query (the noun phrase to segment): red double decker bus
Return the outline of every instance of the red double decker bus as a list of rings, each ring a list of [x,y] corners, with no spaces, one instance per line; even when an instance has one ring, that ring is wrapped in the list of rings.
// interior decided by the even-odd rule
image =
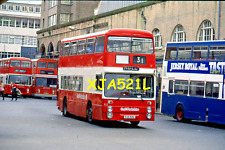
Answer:
[[[0,59],[0,80],[2,80],[5,86],[4,85],[5,90],[5,94],[6,96],[10,94],[12,94],[11,89],[11,84],[12,82],[17,85],[17,88],[22,92],[20,93],[24,96],[30,96],[31,94],[31,81],[32,75],[31,60],[28,58],[16,57],[14,57],[10,58]]]
[[[105,31],[63,39],[61,43],[61,48],[58,67],[58,76],[59,84],[57,104],[65,117],[68,113],[83,117],[86,117],[89,122],[93,120],[122,121],[130,121],[133,126],[137,126],[140,121],[154,121],[156,92],[156,82],[155,78],[156,70],[155,56],[153,40],[153,36],[150,32],[146,31],[130,29],[111,29]]]
[[[32,88],[31,92],[32,96],[37,97],[57,98],[57,62],[56,60],[48,59],[32,59]]]

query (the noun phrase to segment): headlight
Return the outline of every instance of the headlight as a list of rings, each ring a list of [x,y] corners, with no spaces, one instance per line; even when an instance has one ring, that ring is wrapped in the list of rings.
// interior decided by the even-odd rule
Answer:
[[[27,93],[29,93],[29,89],[27,89]]]
[[[147,112],[149,113],[153,112],[152,111],[151,107],[147,107]]]
[[[109,112],[112,112],[113,110],[112,106],[108,106],[107,109]]]
[[[147,119],[151,119],[152,117],[152,116],[149,112],[146,116]]]
[[[150,101],[147,102],[148,105],[152,105],[152,102]]]
[[[107,115],[107,118],[110,119],[114,116],[113,115],[110,111]]]

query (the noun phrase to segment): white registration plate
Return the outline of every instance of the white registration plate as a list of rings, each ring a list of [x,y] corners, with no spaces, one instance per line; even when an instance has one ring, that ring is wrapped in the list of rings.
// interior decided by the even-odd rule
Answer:
[[[135,119],[137,117],[135,116],[126,116],[128,115],[124,116],[124,119]]]

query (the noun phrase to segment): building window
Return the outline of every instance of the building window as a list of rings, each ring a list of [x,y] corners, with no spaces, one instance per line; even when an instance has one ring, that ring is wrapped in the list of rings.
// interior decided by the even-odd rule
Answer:
[[[29,28],[34,28],[34,19],[29,19]]]
[[[154,40],[155,48],[157,49],[162,48],[162,40],[161,35],[159,29],[155,29],[153,30]]]
[[[48,18],[48,26],[50,27],[51,26],[56,25],[56,15],[56,14],[49,17]]]
[[[33,28],[37,29],[40,29],[40,20],[34,20],[35,22],[35,27]]]
[[[184,29],[182,25],[177,25],[174,30],[172,36],[172,40],[170,41],[175,42],[182,42],[186,41],[186,35]]]
[[[2,10],[6,10],[6,5],[3,4],[2,6]]]
[[[52,7],[56,6],[58,1],[56,0],[49,0],[49,8]]]
[[[16,27],[22,28],[21,27],[21,23],[22,23],[21,19],[22,20],[21,18],[16,18]]]
[[[70,21],[70,14],[60,14],[60,24],[66,23]]]
[[[28,26],[28,19],[24,18],[22,20],[22,26],[23,28],[27,28]]]
[[[20,11],[20,6],[16,6],[16,11]]]
[[[61,4],[70,5],[71,4],[71,0],[61,0]]]
[[[23,12],[27,12],[27,6],[22,6],[22,10]]]
[[[9,26],[10,22],[10,18],[8,17],[4,17],[2,18],[3,24],[3,26]]]
[[[15,27],[15,18],[11,17],[10,20],[10,27]]]
[[[8,5],[8,10],[13,10],[13,5]]]
[[[200,27],[198,32],[198,36],[197,40],[200,41],[210,41],[215,39],[215,32],[213,27],[210,21],[206,20],[200,25]]]
[[[33,10],[33,7],[29,7],[28,10],[29,12],[33,12],[34,8]]]
[[[41,8],[40,7],[36,7],[36,11],[37,13],[41,12]]]
[[[0,43],[7,44],[15,44],[24,45],[33,46],[37,46],[37,37],[29,36],[13,35],[0,34]]]

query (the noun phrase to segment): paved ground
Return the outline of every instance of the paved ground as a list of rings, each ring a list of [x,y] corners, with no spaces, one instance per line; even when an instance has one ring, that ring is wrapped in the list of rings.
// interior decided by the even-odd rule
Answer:
[[[85,123],[85,119],[77,117],[63,117],[56,107],[56,100],[34,99],[29,98],[25,99],[20,99],[17,101],[12,101],[8,98],[4,101],[0,100],[0,150],[10,150],[14,149],[19,150],[56,150],[61,149],[66,150],[79,149],[84,150],[88,149],[95,150],[105,149],[110,150],[137,150],[141,149],[162,150],[225,150],[225,126],[221,125],[209,124],[209,125],[201,122],[181,123],[176,122],[173,118],[161,115],[156,115],[156,121],[152,122],[141,122],[139,128],[132,128],[127,122],[97,122],[94,124]]]

